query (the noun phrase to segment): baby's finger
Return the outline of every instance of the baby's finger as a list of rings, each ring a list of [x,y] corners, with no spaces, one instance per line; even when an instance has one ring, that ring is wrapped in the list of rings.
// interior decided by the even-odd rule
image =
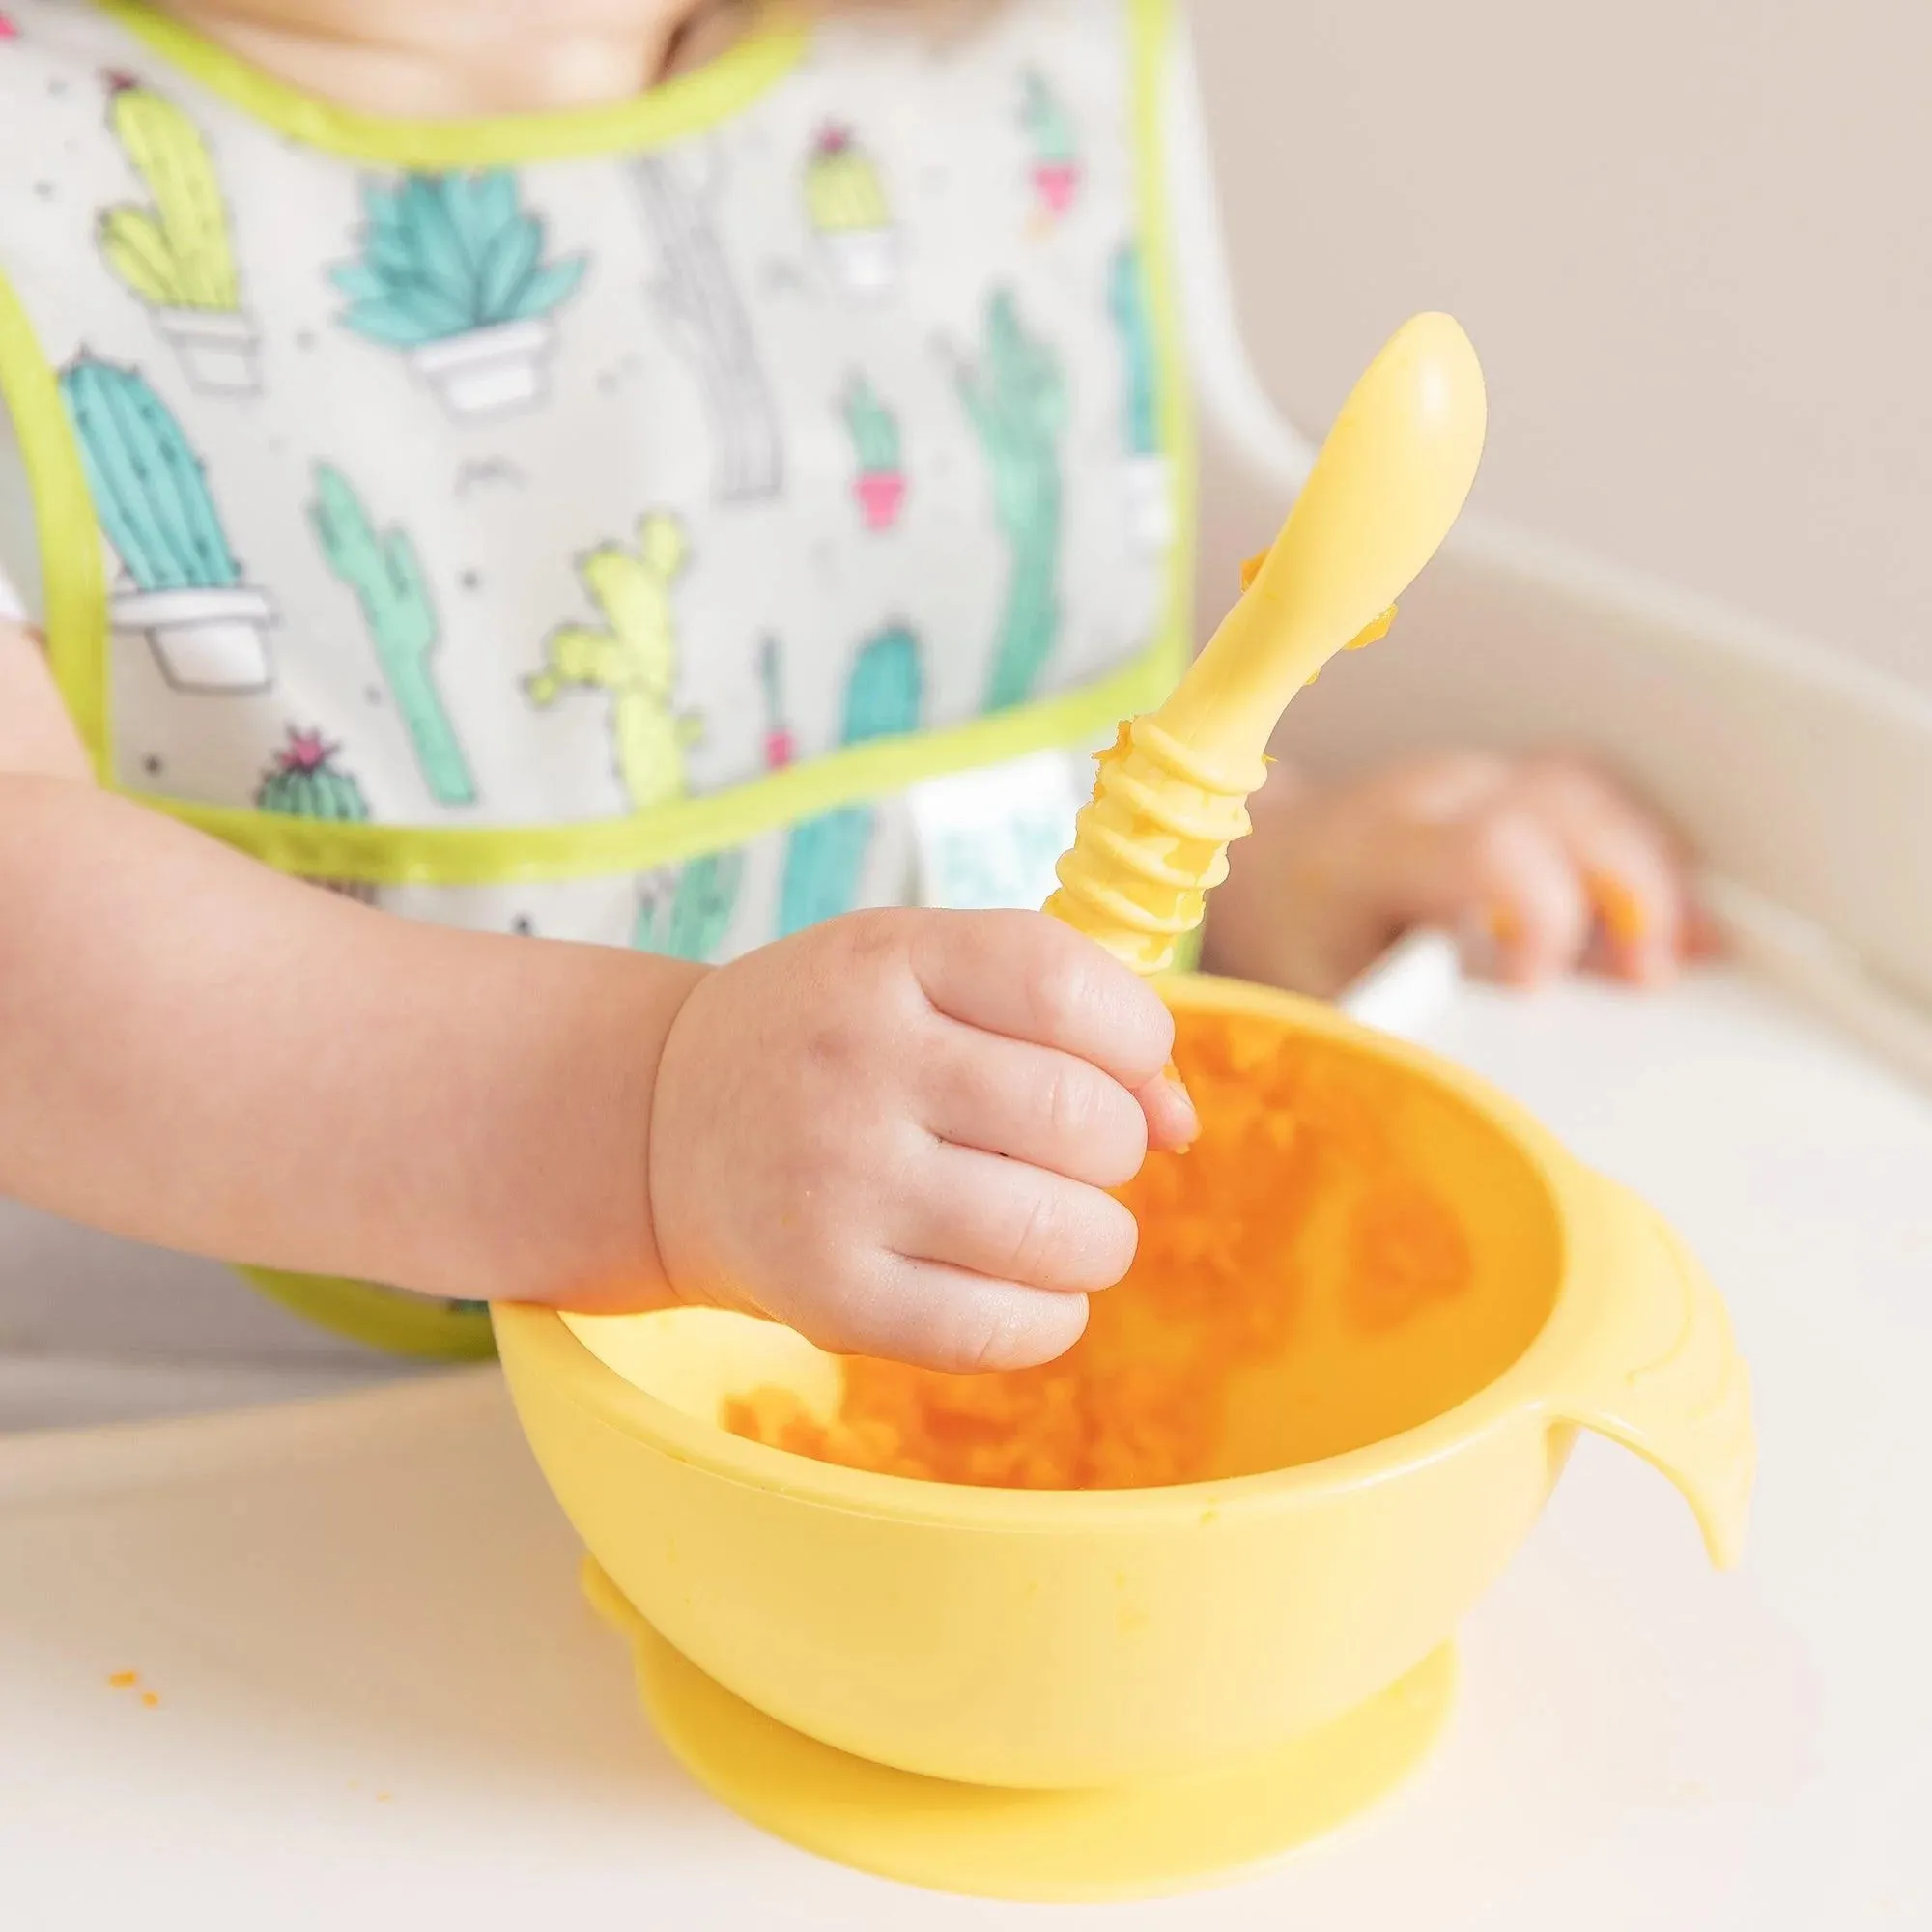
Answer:
[[[1466,882],[1463,929],[1478,963],[1492,963],[1497,977],[1514,983],[1530,984],[1573,968],[1581,957],[1592,927],[1591,909],[1572,862],[1552,832],[1528,812],[1504,808],[1488,810],[1452,833],[1462,848],[1461,866]]]
[[[1159,1151],[1185,1151],[1201,1135],[1201,1122],[1195,1104],[1177,1068],[1170,1063],[1160,1075],[1138,1090],[1134,1096],[1143,1111],[1147,1147]]]
[[[1122,1085],[1086,1060],[942,1020],[922,1076],[923,1124],[945,1142],[1024,1162],[1099,1187],[1121,1186],[1138,1172],[1147,1151],[1149,1130],[1142,1105]]]
[[[896,1221],[888,1224],[887,1238],[900,1254],[1044,1291],[1088,1293],[1113,1287],[1132,1264],[1139,1232],[1132,1213],[1110,1194],[1033,1166],[971,1149],[942,1146],[936,1149],[924,1183],[907,1190]]]
[[[948,1264],[894,1255],[882,1257],[862,1293],[846,1292],[837,1309],[821,1316],[807,1331],[810,1340],[831,1352],[871,1356],[952,1373],[1023,1369],[1054,1360],[1080,1340],[1088,1319],[1088,1302],[1083,1294],[1043,1291],[976,1274]]]
[[[969,1026],[1072,1054],[1098,1066],[1129,1089],[1137,1089],[1159,1072],[1172,1054],[1173,1019],[1151,986],[1082,935],[1049,916],[1030,912],[934,913],[917,939],[911,955],[914,971],[927,998],[939,1011]]]
[[[1573,867],[1552,833],[1479,782],[1459,788],[1466,810],[1447,818],[1389,817],[1356,847],[1347,885],[1372,920],[1371,943],[1384,943],[1386,936],[1420,924],[1458,932],[1473,968],[1518,982],[1530,982],[1575,964],[1590,932],[1590,912]]]
[[[1597,774],[1571,761],[1549,760],[1524,767],[1517,795],[1551,829],[1579,875],[1614,972],[1642,982],[1666,978],[1684,952],[1689,892],[1683,864],[1667,833]]]

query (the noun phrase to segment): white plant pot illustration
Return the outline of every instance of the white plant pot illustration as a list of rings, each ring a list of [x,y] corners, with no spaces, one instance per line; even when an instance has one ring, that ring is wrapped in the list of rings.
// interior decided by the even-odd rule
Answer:
[[[1168,550],[1174,540],[1176,522],[1171,467],[1165,455],[1144,454],[1129,457],[1125,469],[1126,512],[1130,536],[1138,548],[1149,553]]]
[[[891,227],[825,230],[821,234],[821,242],[838,277],[853,295],[872,299],[888,293],[897,280],[900,251],[898,231]]]
[[[409,352],[410,366],[434,388],[452,416],[484,417],[526,408],[542,398],[548,385],[548,361],[555,341],[555,325],[547,317],[533,317],[477,329],[424,344]]]
[[[255,394],[261,389],[259,333],[251,318],[237,310],[169,307],[155,310],[156,325],[174,349],[189,384],[200,392],[225,394]]]
[[[111,600],[111,619],[116,632],[144,635],[169,685],[183,692],[235,695],[268,690],[274,680],[264,631],[278,620],[273,604],[262,590],[247,586],[145,592],[120,591]]]

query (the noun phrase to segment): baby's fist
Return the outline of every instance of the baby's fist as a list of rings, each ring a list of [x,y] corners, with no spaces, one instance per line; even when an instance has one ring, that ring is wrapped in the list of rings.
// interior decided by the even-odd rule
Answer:
[[[659,1254],[680,1296],[750,1309],[785,1321],[824,1348],[959,1370],[1027,1366],[1060,1355],[1084,1330],[1087,1293],[1111,1286],[1130,1265],[1137,1238],[1131,1214],[1107,1193],[1136,1173],[1149,1146],[1183,1145],[1195,1131],[1191,1105],[1164,1071],[1174,1039],[1170,1014],[1148,985],[1076,933],[1040,914],[885,911],[850,915],[758,951],[708,976],[692,992],[664,1048],[653,1106],[648,1185]]]

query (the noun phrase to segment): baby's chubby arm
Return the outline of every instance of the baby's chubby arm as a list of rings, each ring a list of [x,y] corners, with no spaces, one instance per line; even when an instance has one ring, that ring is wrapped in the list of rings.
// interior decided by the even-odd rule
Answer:
[[[1102,1189],[1130,1176],[1148,1145],[1189,1138],[1192,1110],[1162,1074],[1173,1032],[1158,999],[1097,950],[1040,915],[865,914],[811,930],[717,972],[620,951],[445,930],[384,915],[275,874],[178,824],[93,786],[32,639],[0,623],[0,1192],[127,1236],[261,1265],[370,1279],[440,1295],[536,1300],[610,1311],[706,1298],[782,1317],[824,1345],[953,1367],[1016,1365],[1056,1355],[1081,1331],[1086,1293],[1119,1278],[1134,1251],[1133,1221]]]

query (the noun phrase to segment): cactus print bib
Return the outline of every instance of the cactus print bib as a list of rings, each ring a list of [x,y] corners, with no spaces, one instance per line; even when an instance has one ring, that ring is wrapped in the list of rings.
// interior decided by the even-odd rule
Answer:
[[[1166,22],[1155,0],[1029,0],[936,43],[915,14],[806,30],[776,14],[720,62],[619,108],[463,125],[364,118],[296,95],[139,6],[93,0],[0,0],[0,383],[36,506],[43,623],[62,689],[106,781],[286,869],[416,918],[720,959],[857,906],[899,902],[914,889],[908,785],[1103,738],[1170,681],[1186,647],[1184,427],[1164,270],[1152,123]],[[327,1319],[422,1346],[380,1290],[342,1288]]]

